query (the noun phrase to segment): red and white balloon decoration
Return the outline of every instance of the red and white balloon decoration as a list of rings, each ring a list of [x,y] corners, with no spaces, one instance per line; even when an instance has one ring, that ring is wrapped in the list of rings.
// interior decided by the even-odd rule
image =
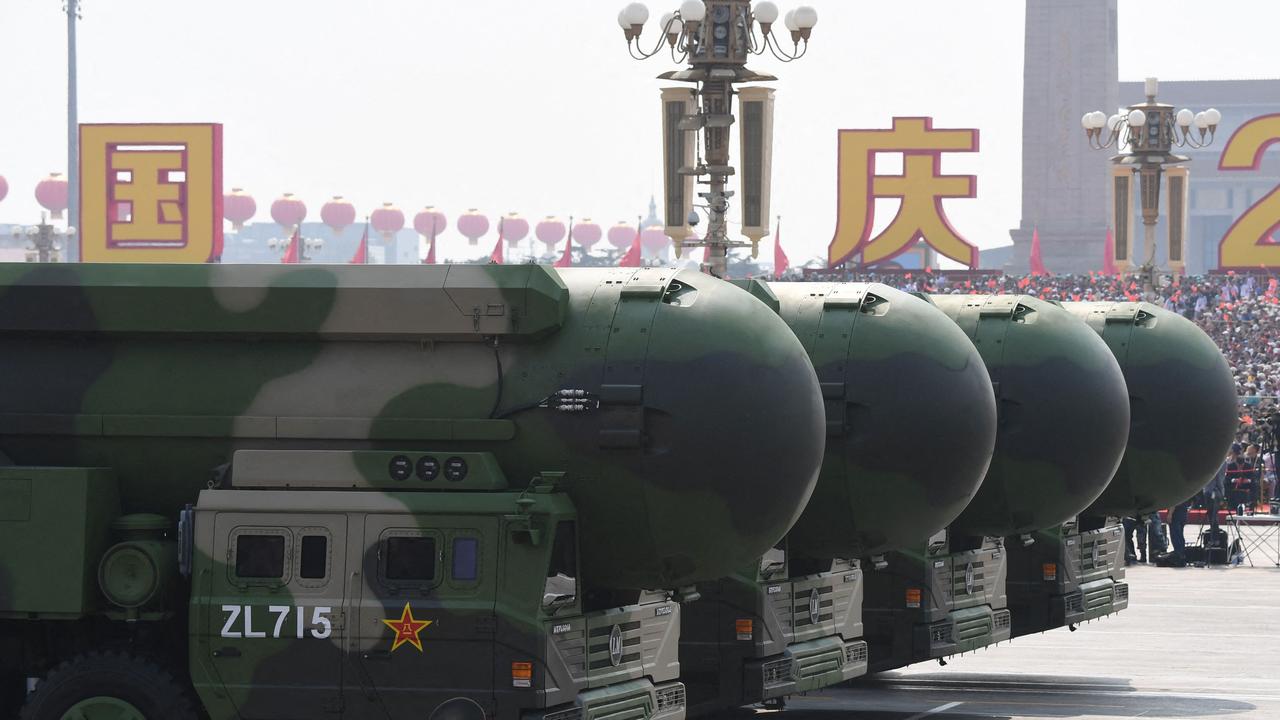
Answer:
[[[39,204],[51,213],[52,218],[61,219],[68,205],[68,183],[61,173],[54,172],[39,182],[35,189],[35,196]]]
[[[457,219],[457,230],[468,239],[470,245],[477,245],[480,238],[487,234],[490,228],[490,222],[487,217],[479,213],[477,209],[472,208]]]
[[[233,188],[230,194],[225,195],[223,199],[223,215],[225,219],[231,222],[234,230],[238,232],[242,230],[245,223],[255,215],[257,209],[256,202],[253,197],[247,194],[240,188]]]
[[[505,241],[509,247],[513,247],[517,245],[528,236],[529,230],[529,224],[527,220],[521,217],[517,213],[512,212],[502,218],[502,233]]]
[[[644,251],[652,255],[656,255],[666,248],[671,242],[670,238],[666,235],[662,226],[650,226],[642,230],[641,235],[641,245]]]
[[[537,224],[535,231],[535,235],[538,240],[549,248],[555,248],[564,239],[566,232],[566,227],[564,222],[554,216],[547,216]]]
[[[614,247],[620,250],[628,249],[634,241],[636,233],[635,227],[623,221],[620,221],[609,229],[607,235],[608,242]]]
[[[272,219],[289,233],[293,232],[296,227],[301,225],[307,214],[307,209],[305,204],[291,193],[284,193],[283,196],[273,202],[270,209]]]
[[[415,230],[429,240],[438,237],[447,227],[447,219],[443,212],[429,206],[416,214],[413,221]]]
[[[7,195],[9,189],[7,181],[4,176],[0,175],[0,201],[2,201]]]
[[[589,218],[584,218],[582,222],[576,223],[573,228],[573,240],[588,253],[593,245],[598,243],[603,236],[603,231],[600,225],[594,222]]]
[[[373,211],[370,217],[370,221],[374,229],[381,234],[384,240],[390,241],[405,225],[405,217],[403,212],[390,202],[385,202],[383,206]]]
[[[332,231],[335,235],[339,235],[356,221],[356,211],[353,205],[341,196],[334,196],[333,199],[323,205],[320,213],[321,219]]]

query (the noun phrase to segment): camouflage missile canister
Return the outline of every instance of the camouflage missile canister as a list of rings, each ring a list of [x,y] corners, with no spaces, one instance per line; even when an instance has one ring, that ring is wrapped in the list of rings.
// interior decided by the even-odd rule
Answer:
[[[555,270],[537,266],[281,266],[0,265],[0,457],[19,465],[109,467],[118,475],[123,512],[173,515],[210,483],[236,450],[422,450],[493,453],[517,491],[542,472],[559,472],[579,512],[583,574],[601,587],[671,588],[723,575],[763,554],[792,526],[812,491],[823,453],[823,405],[815,375],[804,349],[774,312],[735,287],[697,272],[650,269]],[[448,460],[440,467],[389,467],[387,473],[400,482],[446,484],[466,477],[466,463]]]
[[[965,331],[983,357],[995,388],[999,432],[990,469],[977,495],[952,526],[953,531],[974,536],[1005,536],[1021,534],[1063,523],[1079,514],[1103,492],[1118,466],[1125,447],[1130,417],[1124,375],[1106,344],[1083,323],[1060,306],[1028,296],[987,296],[935,295],[931,299]]]
[[[1086,512],[1096,515],[1129,516],[1174,506],[1197,493],[1219,468],[1229,448],[1238,422],[1236,388],[1227,361],[1213,341],[1195,324],[1181,316],[1145,302],[1065,303],[1066,309],[1083,320],[1102,337],[1120,363],[1127,383],[1132,417],[1127,450],[1113,481]]]
[[[845,283],[771,283],[783,317],[804,344],[819,376],[827,409],[827,449],[815,494],[788,538],[791,551],[810,557],[858,557],[915,546],[948,525],[969,503],[987,471],[996,439],[996,411],[990,379],[978,351],[956,324],[927,301],[881,284]]]

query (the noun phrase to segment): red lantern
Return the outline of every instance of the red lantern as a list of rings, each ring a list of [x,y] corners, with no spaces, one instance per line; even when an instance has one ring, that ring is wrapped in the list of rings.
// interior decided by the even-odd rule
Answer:
[[[389,240],[405,226],[405,214],[390,202],[385,202],[383,206],[373,211],[371,215],[371,223],[374,229],[381,234],[384,240]]]
[[[623,221],[619,221],[618,223],[609,229],[607,235],[608,241],[611,245],[620,250],[629,248],[635,240],[636,232],[636,228]]]
[[[470,245],[477,245],[480,238],[488,232],[490,226],[489,219],[473,208],[457,219],[457,230],[468,239]]]
[[[512,212],[502,218],[502,235],[508,245],[513,247],[527,237],[529,232],[529,224],[527,220],[522,218],[517,213]]]
[[[447,228],[447,218],[443,213],[430,206],[428,206],[414,216],[414,229],[429,240],[435,238]]]
[[[4,176],[0,175],[0,201],[2,201],[7,195],[9,189],[8,184]]]
[[[564,237],[566,232],[566,227],[564,222],[553,216],[548,216],[538,223],[535,229],[535,235],[538,240],[550,248],[555,248]]]
[[[223,210],[225,219],[232,222],[234,231],[241,231],[245,223],[256,214],[256,203],[254,199],[240,188],[233,188],[230,194],[224,196]]]
[[[579,244],[585,251],[589,252],[592,246],[599,242],[603,235],[603,229],[589,218],[584,218],[583,222],[574,224],[573,233],[573,240]]]
[[[283,227],[287,232],[291,232],[304,221],[308,210],[302,201],[294,197],[292,193],[286,193],[281,197],[273,202],[271,208],[271,215],[274,221]]]
[[[68,207],[68,183],[61,173],[54,172],[39,182],[35,190],[35,196],[40,205],[50,212],[53,219],[62,219],[64,210]]]
[[[354,206],[349,202],[344,200],[342,196],[334,196],[332,200],[323,205],[320,213],[322,221],[337,235],[341,234],[344,229],[354,223],[356,218],[356,212]]]
[[[671,241],[661,226],[651,226],[642,230],[641,235],[641,244],[643,249],[651,255],[660,253]]]

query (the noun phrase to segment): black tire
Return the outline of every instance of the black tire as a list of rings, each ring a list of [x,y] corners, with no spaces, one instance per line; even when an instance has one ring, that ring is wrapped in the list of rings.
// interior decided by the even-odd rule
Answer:
[[[17,672],[0,672],[0,719],[17,718],[19,710],[25,697],[26,679]]]
[[[147,720],[199,720],[186,688],[169,673],[153,663],[123,652],[94,652],[78,656],[55,667],[28,698],[18,720],[60,720],[67,711],[79,702],[95,697],[111,697],[131,703]]]

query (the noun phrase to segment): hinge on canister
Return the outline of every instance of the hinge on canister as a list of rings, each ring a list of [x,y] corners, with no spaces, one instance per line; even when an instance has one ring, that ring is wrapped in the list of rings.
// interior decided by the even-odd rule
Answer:
[[[821,382],[820,386],[826,412],[826,427],[828,436],[840,436],[845,432],[847,425],[846,383],[842,382]]]
[[[643,447],[644,426],[643,384],[609,384],[601,386],[599,398],[600,407],[608,413],[608,418],[598,435],[599,446],[603,448],[618,449],[631,449]]]

